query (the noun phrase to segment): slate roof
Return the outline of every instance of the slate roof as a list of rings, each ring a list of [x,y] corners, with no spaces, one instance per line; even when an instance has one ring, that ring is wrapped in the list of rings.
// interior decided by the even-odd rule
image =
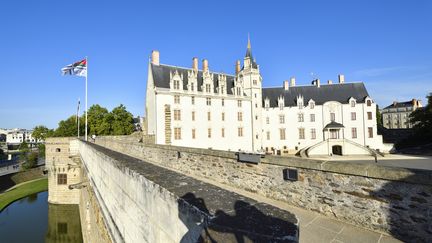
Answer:
[[[343,124],[335,122],[336,121],[332,121],[326,125],[323,130],[337,128],[345,128]]]
[[[306,86],[298,86],[290,87],[286,91],[283,87],[269,88],[262,88],[263,108],[264,106],[264,100],[269,97],[270,103],[270,107],[278,107],[278,99],[282,94],[284,98],[285,107],[293,106],[297,106],[296,100],[299,95],[303,96],[304,103],[306,106],[310,99],[314,100],[316,105],[321,105],[328,101],[337,101],[346,104],[352,96],[355,99],[357,103],[363,103],[366,97],[369,96],[367,91],[363,83],[345,83],[341,84],[337,83],[338,84],[325,84],[320,86],[319,88],[314,85]]]
[[[384,108],[384,109],[397,108],[410,107],[414,106],[413,105],[412,101],[406,101],[404,102],[396,102]]]
[[[185,68],[166,65],[162,64],[158,65],[151,64],[153,79],[156,87],[165,88],[170,88],[170,72],[174,72],[177,71],[180,75],[183,74],[183,90],[187,90],[188,78],[188,71],[193,70],[190,68]],[[234,81],[235,77],[233,75],[225,74],[226,76],[226,84],[227,94],[233,94],[232,89],[234,86]],[[202,70],[199,70],[197,79],[198,83],[197,85],[198,91],[202,91],[201,87],[203,83],[203,79]],[[214,93],[217,93],[216,89],[218,86],[218,74],[221,73],[210,72],[210,74],[214,74],[213,80],[214,84]]]

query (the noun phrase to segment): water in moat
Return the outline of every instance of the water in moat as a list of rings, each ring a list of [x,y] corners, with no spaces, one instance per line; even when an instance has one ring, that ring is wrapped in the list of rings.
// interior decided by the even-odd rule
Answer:
[[[48,196],[48,192],[41,192],[19,200],[11,204],[0,213],[0,241],[12,243],[17,242],[21,243],[29,242],[33,243],[46,242],[82,242],[81,226],[80,223],[79,210],[77,205],[58,205],[48,204],[47,200]]]

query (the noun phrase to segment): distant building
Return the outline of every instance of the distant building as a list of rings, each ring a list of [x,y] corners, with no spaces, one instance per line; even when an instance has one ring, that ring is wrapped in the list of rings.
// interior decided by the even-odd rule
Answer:
[[[417,109],[423,107],[419,100],[413,99],[411,101],[401,102],[394,101],[392,104],[386,107],[380,111],[382,115],[383,125],[385,128],[392,129],[403,129],[412,128],[413,124],[409,122],[409,117],[411,113]]]
[[[24,141],[28,143],[38,143],[43,141],[39,140],[38,140],[32,137],[32,132],[31,130],[21,129],[12,129],[14,130],[9,130],[6,136],[6,141],[7,145],[17,145],[23,143]]]
[[[160,56],[158,51],[153,51],[148,70],[146,105],[146,133],[155,136],[156,143],[199,148],[211,148],[221,150],[263,151],[276,154],[296,153],[302,149],[308,149],[311,155],[350,154],[369,154],[371,149],[387,150],[382,141],[382,137],[377,134],[376,113],[376,105],[362,82],[346,83],[343,75],[339,75],[339,82],[335,83],[329,80],[326,84],[321,84],[319,79],[314,80],[311,85],[299,86],[295,84],[295,78],[285,82],[279,87],[262,87],[263,81],[258,64],[252,56],[251,46],[249,41],[242,66],[237,60],[234,74],[219,73],[210,70],[208,60],[202,60],[202,69],[198,69],[198,59],[194,57],[190,68],[161,64],[159,60]]]

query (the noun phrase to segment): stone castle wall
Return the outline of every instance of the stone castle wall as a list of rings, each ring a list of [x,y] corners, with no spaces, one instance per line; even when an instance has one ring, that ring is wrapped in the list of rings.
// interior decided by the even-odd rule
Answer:
[[[427,171],[387,167],[371,164],[361,164],[338,162],[328,162],[300,159],[292,157],[286,157],[266,156],[259,165],[254,165],[237,162],[235,153],[231,152],[158,145],[143,144],[129,137],[114,136],[97,138],[96,143],[119,152],[188,174],[209,179],[219,183],[222,183],[324,214],[365,228],[386,232],[402,240],[417,241],[425,241],[432,238],[432,185],[432,171]],[[283,170],[287,168],[298,169],[299,181],[284,181]]]

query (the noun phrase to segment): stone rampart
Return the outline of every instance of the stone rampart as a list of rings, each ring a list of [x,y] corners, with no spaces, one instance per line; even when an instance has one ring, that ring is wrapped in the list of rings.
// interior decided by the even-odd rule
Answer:
[[[388,167],[372,164],[361,164],[338,162],[327,162],[289,157],[266,156],[259,165],[254,165],[237,162],[235,153],[231,152],[158,145],[144,144],[126,137],[100,137],[96,139],[96,143],[113,150],[169,168],[188,174],[209,179],[291,204],[300,207],[315,211],[369,229],[386,232],[400,239],[412,242],[422,242],[432,238],[432,171]],[[283,171],[287,168],[298,169],[298,181],[287,181],[283,179]]]
[[[113,242],[197,242],[202,241],[235,242],[239,239],[248,239],[244,242],[298,242],[298,223],[296,217],[290,213],[219,188],[214,186],[135,158],[90,143],[79,141],[79,150],[83,165],[83,169],[96,198]]]

